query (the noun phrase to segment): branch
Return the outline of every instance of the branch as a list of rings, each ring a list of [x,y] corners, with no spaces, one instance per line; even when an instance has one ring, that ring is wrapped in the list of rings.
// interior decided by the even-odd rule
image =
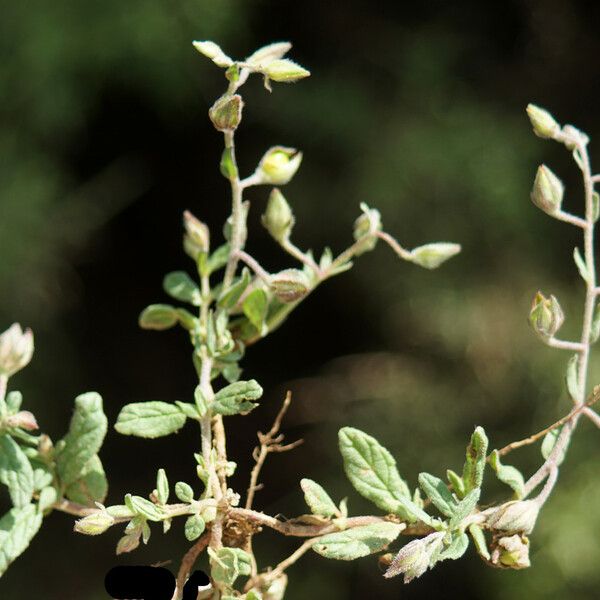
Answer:
[[[178,600],[183,592],[183,588],[191,572],[197,558],[204,550],[208,545],[210,538],[210,531],[206,531],[186,553],[182,559],[178,572],[176,582],[176,588],[172,598],[172,600]]]
[[[583,412],[587,414],[587,409],[600,399],[600,386],[596,386],[587,402],[574,408],[571,412],[543,430],[524,439],[510,443],[498,451],[499,456],[503,456],[518,448],[534,443],[554,429],[561,426],[572,419],[577,415]],[[590,411],[595,415],[598,416],[594,411]]]
[[[258,478],[267,456],[271,452],[283,452],[291,450],[303,443],[302,439],[297,440],[289,444],[280,445],[284,438],[283,434],[279,434],[282,420],[290,405],[292,397],[290,391],[288,391],[281,408],[278,413],[270,430],[266,435],[258,431],[258,438],[260,442],[260,447],[256,447],[253,453],[256,463],[252,470],[246,498],[245,509],[251,509],[254,498],[255,492],[259,490],[262,486],[258,484]]]

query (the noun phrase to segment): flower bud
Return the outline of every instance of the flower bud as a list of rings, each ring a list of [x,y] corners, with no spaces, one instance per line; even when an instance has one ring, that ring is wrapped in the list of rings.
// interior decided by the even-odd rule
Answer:
[[[284,573],[278,577],[270,583],[264,593],[264,600],[282,600],[284,597],[288,581],[288,576]]]
[[[533,300],[529,318],[530,323],[536,333],[541,337],[545,339],[553,337],[563,324],[564,320],[564,314],[560,305],[555,296],[551,295],[550,298],[546,298],[541,292],[538,292]]]
[[[270,288],[278,299],[286,303],[298,301],[309,293],[310,287],[308,279],[304,272],[297,269],[287,269],[272,276],[270,280]]]
[[[209,117],[216,129],[223,132],[230,131],[234,131],[238,126],[241,121],[242,115],[243,102],[241,96],[236,94],[231,95],[226,94],[217,100],[209,110]]]
[[[295,220],[291,208],[282,193],[275,187],[270,194],[266,210],[262,217],[262,223],[274,239],[280,242],[289,239]]]
[[[495,539],[492,544],[491,562],[496,566],[502,568],[522,569],[530,567],[529,552],[529,541],[527,537],[516,534],[512,536],[502,537]]]
[[[225,55],[221,48],[215,43],[211,41],[194,41],[193,44],[196,50],[213,61],[217,66],[225,68],[225,67],[229,67],[233,64],[233,60],[229,56]]]
[[[433,557],[440,548],[443,543],[444,532],[435,532],[423,538],[414,540],[403,547],[398,553],[385,573],[383,577],[390,578],[404,573],[404,583],[408,583],[414,579],[423,575],[431,563]]]
[[[531,195],[532,202],[539,208],[550,215],[556,214],[561,208],[564,191],[564,186],[558,177],[545,165],[541,165],[537,171]]]
[[[547,139],[554,138],[558,132],[560,128],[559,124],[555,120],[549,112],[533,104],[529,104],[526,110],[532,125],[534,133],[539,137]]]
[[[287,59],[277,59],[266,63],[260,71],[268,78],[277,82],[287,82],[285,83],[295,82],[309,76],[310,72],[291,60]]]
[[[205,253],[209,251],[210,243],[210,234],[207,225],[200,221],[190,212],[184,211],[183,219],[185,231],[184,238],[184,248],[186,253],[196,261],[200,253]]]
[[[261,67],[272,61],[282,59],[285,54],[291,49],[292,44],[288,42],[276,42],[263,47],[257,50],[244,61],[252,67]]]
[[[496,509],[489,517],[487,522],[490,527],[497,530],[515,533],[521,533],[528,534],[533,530],[539,511],[539,504],[534,500],[525,500],[507,502]]]
[[[361,208],[363,212],[356,220],[354,224],[353,235],[354,239],[358,241],[364,238],[364,243],[360,249],[356,254],[358,256],[363,253],[374,249],[377,243],[378,239],[374,234],[382,229],[381,220],[381,216],[378,210],[369,208],[365,203],[361,203]]]
[[[112,516],[105,511],[101,510],[75,522],[74,529],[76,532],[88,535],[98,535],[103,533],[114,524],[115,520]]]
[[[297,149],[278,146],[276,146],[269,149],[262,158],[255,173],[259,180],[259,183],[277,185],[283,185],[289,182],[295,174],[299,167],[302,160],[302,153],[295,150]]]
[[[413,249],[410,253],[410,261],[422,267],[429,269],[434,269],[438,267],[443,263],[460,252],[462,247],[459,244],[442,242],[423,245]]]
[[[38,429],[38,425],[34,415],[28,411],[20,411],[15,414],[11,416],[6,419],[6,424],[11,427],[17,427],[28,431],[32,431]]]
[[[31,360],[34,348],[33,334],[30,329],[23,331],[20,325],[15,322],[10,328],[0,335],[0,375],[11,376],[26,366]]]

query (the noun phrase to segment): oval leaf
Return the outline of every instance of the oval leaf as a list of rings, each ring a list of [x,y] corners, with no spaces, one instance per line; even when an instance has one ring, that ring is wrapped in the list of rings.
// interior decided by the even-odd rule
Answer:
[[[155,438],[165,436],[177,432],[184,424],[187,416],[175,405],[159,401],[153,401],[125,405],[119,414],[115,426],[116,431],[124,435],[132,435],[145,438]]]
[[[343,531],[326,535],[321,538],[312,547],[315,552],[327,558],[339,560],[352,560],[372,554],[383,549],[397,538],[406,525],[383,522],[365,526],[353,528]]]
[[[20,507],[28,505],[32,497],[34,489],[34,477],[33,470],[29,461],[17,443],[9,435],[2,435],[0,438],[0,482],[7,486],[9,491],[12,503],[16,507]]]

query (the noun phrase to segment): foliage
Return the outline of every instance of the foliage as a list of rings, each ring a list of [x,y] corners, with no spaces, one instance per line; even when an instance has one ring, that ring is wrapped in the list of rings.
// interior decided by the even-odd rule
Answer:
[[[146,497],[126,492],[122,505],[103,506],[108,484],[98,455],[108,428],[101,397],[93,391],[77,397],[68,433],[55,444],[46,434],[32,435],[38,427],[34,415],[21,409],[21,394],[6,391],[9,378],[28,364],[33,352],[33,335],[15,324],[0,337],[0,482],[7,486],[13,507],[0,520],[0,575],[27,547],[46,516],[55,509],[79,516],[75,531],[96,536],[125,523],[124,534],[117,543],[117,554],[130,552],[151,538],[151,523],[160,523],[165,534],[174,518],[185,517],[184,536],[194,544],[180,565],[174,599],[179,599],[198,553],[207,549],[214,598],[279,599],[284,596],[288,568],[310,549],[327,558],[350,561],[382,551],[386,579],[402,574],[407,583],[442,561],[460,559],[472,542],[482,560],[493,567],[518,569],[529,567],[529,539],[541,509],[553,490],[572,435],[582,415],[600,425],[600,418],[590,406],[600,397],[598,389],[586,398],[590,349],[600,330],[593,244],[594,226],[600,211],[600,199],[594,188],[600,177],[592,174],[587,153],[588,137],[570,125],[561,127],[548,112],[530,104],[528,114],[537,136],[558,141],[570,151],[584,178],[585,218],[563,211],[564,184],[545,164],[539,167],[530,198],[543,212],[583,230],[584,252],[575,249],[574,261],[586,287],[581,341],[573,342],[555,338],[565,319],[556,296],[535,295],[529,318],[533,329],[546,345],[575,353],[567,366],[566,383],[574,407],[566,416],[537,434],[488,453],[488,439],[483,427],[476,427],[468,444],[461,474],[447,468],[445,480],[427,472],[420,473],[415,490],[400,476],[394,456],[371,435],[349,426],[339,430],[339,446],[346,475],[355,490],[382,512],[376,515],[349,516],[346,499],[337,504],[320,484],[305,478],[300,483],[310,513],[285,522],[252,509],[260,471],[268,452],[287,450],[279,430],[289,396],[268,435],[262,434],[243,509],[240,495],[227,484],[236,467],[227,457],[225,417],[245,415],[256,408],[264,390],[254,379],[243,379],[240,364],[248,347],[276,330],[308,295],[325,281],[352,268],[354,259],[384,242],[402,259],[427,269],[435,269],[460,251],[460,246],[449,242],[431,243],[408,250],[383,229],[381,213],[363,203],[354,225],[352,244],[336,257],[328,247],[317,257],[311,250],[303,251],[291,241],[296,217],[278,186],[271,190],[262,222],[274,241],[299,264],[271,274],[245,250],[250,203],[242,198],[246,189],[257,185],[282,186],[292,180],[301,165],[303,154],[292,147],[274,146],[266,151],[253,173],[241,179],[236,158],[235,133],[243,118],[244,102],[238,91],[252,74],[261,75],[265,88],[272,92],[272,84],[297,82],[311,73],[286,57],[292,45],[282,41],[261,48],[242,61],[231,59],[215,42],[194,42],[195,48],[225,72],[228,88],[209,110],[209,117],[226,142],[218,167],[231,186],[232,211],[223,228],[224,243],[214,248],[215,233],[188,211],[184,215],[183,248],[195,265],[194,277],[185,271],[170,272],[163,280],[164,292],[187,307],[151,303],[139,316],[140,327],[151,330],[182,328],[191,342],[198,383],[191,402],[143,402],[124,405],[114,426],[118,433],[150,439],[177,433],[189,420],[197,422],[201,432],[201,451],[194,454],[201,493],[185,482],[176,482],[173,493],[180,502],[169,505],[171,490],[166,470],[158,469],[155,489]],[[293,554],[273,568],[260,566],[252,548],[252,539],[263,527],[307,539]],[[502,464],[501,457],[515,449],[541,440],[542,466],[527,480],[515,466]],[[511,499],[481,502],[488,462],[498,480],[511,489]],[[417,536],[394,554],[385,552],[400,536]],[[529,498],[542,483],[541,492]]]

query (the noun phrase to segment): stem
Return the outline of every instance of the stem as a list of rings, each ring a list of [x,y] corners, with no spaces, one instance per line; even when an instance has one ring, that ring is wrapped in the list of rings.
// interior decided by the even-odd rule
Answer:
[[[591,334],[596,298],[598,291],[596,284],[596,276],[594,250],[594,208],[593,204],[594,182],[591,171],[589,157],[585,143],[579,142],[574,156],[582,172],[585,196],[585,227],[583,227],[584,247],[584,257],[589,275],[586,281],[586,292],[579,354],[578,373],[578,383],[580,394],[574,401],[577,412],[565,423],[552,451],[544,463],[530,478],[525,485],[524,492],[525,498],[548,477],[546,484],[538,497],[539,506],[544,504],[550,495],[558,477],[558,464],[570,441],[572,435],[585,408],[584,401],[586,394],[589,360],[591,344]]]
[[[584,229],[588,226],[586,220],[571,214],[563,211],[559,211],[559,212],[552,215],[557,219],[573,225]]]
[[[585,345],[581,343],[561,340],[554,338],[549,338],[546,342],[548,346],[559,349],[572,351],[582,353],[585,349]]]
[[[242,193],[243,189],[240,182],[235,154],[234,131],[224,133],[225,147],[230,149],[232,162],[234,166],[235,176],[230,178],[232,197],[231,232],[231,249],[228,262],[226,267],[223,285],[224,290],[231,286],[235,273],[239,257],[238,252],[243,249],[245,224],[244,212],[242,204]]]
[[[289,254],[300,262],[310,267],[320,279],[322,272],[319,266],[309,254],[305,253],[292,243],[289,238],[284,238],[280,243],[281,247]]]
[[[237,253],[238,258],[254,271],[255,274],[268,285],[271,280],[269,273],[251,256],[245,252],[240,249]]]
[[[400,245],[391,235],[387,233],[382,231],[378,231],[375,235],[387,243],[401,259],[406,260],[411,260],[411,253]]]
[[[221,497],[221,489],[212,462],[211,454],[212,448],[212,415],[210,409],[200,422],[202,450],[202,454],[205,465],[209,472],[208,487],[213,490],[214,497],[218,499]],[[212,358],[209,357],[207,348],[204,344],[200,349],[201,359],[200,388],[209,406],[214,396],[214,392],[211,383],[211,374],[213,363]]]
[[[303,440],[298,440],[290,444],[284,445],[279,444],[284,440],[284,435],[278,435],[282,420],[290,405],[292,396],[288,390],[282,406],[278,413],[270,430],[266,435],[258,431],[258,436],[260,443],[260,447],[255,448],[253,453],[256,463],[251,472],[250,482],[248,487],[245,508],[251,509],[255,493],[263,486],[257,484],[259,475],[267,456],[271,452],[284,452],[292,449],[303,443]]]

